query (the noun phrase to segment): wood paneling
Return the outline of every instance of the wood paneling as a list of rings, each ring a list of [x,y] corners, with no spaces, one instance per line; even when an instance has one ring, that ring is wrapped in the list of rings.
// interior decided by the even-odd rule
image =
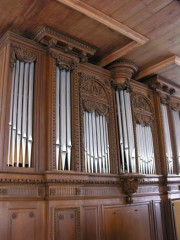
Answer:
[[[150,240],[154,239],[154,238],[151,226],[150,217],[151,212],[150,214],[149,206],[145,204],[143,205],[130,206],[122,207],[121,206],[117,207],[113,206],[104,208],[104,219],[103,217],[104,223],[104,229],[105,239],[108,240],[116,240],[120,239],[133,240],[131,239],[138,240],[143,240],[145,239]],[[124,226],[128,226],[129,231],[128,229]]]
[[[83,210],[83,226],[84,224],[83,231],[83,239],[89,240],[93,239],[94,240],[98,240],[99,238],[100,220],[98,212],[98,207],[88,206],[90,207],[84,207]]]

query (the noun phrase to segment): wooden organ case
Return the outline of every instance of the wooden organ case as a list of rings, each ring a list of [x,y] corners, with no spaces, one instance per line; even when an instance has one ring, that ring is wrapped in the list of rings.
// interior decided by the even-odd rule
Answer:
[[[0,178],[0,239],[6,240],[38,240],[53,239],[72,240],[79,239],[114,240],[118,239],[135,240],[169,240],[176,239],[175,216],[173,209],[173,201],[179,198],[180,174],[179,162],[180,144],[178,139],[180,131],[178,124],[180,120],[179,113],[180,99],[172,96],[172,87],[163,85],[157,76],[139,83],[132,78],[139,68],[133,63],[126,60],[120,60],[112,64],[105,69],[87,62],[88,56],[94,55],[95,49],[44,26],[32,41],[10,32],[6,33],[0,43]]]

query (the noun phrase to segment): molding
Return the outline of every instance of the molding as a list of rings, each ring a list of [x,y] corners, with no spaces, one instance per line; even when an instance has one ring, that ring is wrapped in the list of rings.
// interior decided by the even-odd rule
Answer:
[[[61,33],[54,29],[47,26],[42,26],[39,31],[34,38],[34,40],[48,47],[48,48],[52,48],[61,49],[61,51],[77,56],[81,61],[82,62],[87,62],[88,58],[88,55],[94,55],[96,51],[96,47],[92,47],[87,44],[68,35],[64,33]]]
[[[96,9],[87,4],[86,3],[79,0],[56,0],[59,2],[81,13],[102,24],[109,28],[114,30],[119,33],[141,44],[142,44],[146,43],[149,39],[140,34],[136,32],[130,28],[107,15]]]

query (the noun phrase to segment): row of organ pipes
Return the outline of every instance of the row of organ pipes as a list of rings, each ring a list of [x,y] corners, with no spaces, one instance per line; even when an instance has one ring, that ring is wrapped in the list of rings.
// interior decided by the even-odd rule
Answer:
[[[70,71],[68,70],[62,69],[57,66],[56,69],[56,170],[70,170],[71,168],[71,150],[72,146],[71,139],[71,92]]]
[[[32,167],[32,154],[33,132],[33,106],[34,72],[34,62],[30,63],[26,63],[18,60],[17,59],[13,68],[12,81],[11,100],[10,104],[9,127],[9,137],[8,156],[7,165],[14,167]]]
[[[85,153],[85,171],[91,173],[110,173],[110,165],[109,150],[108,129],[106,116],[95,113],[95,111],[91,112],[84,111],[84,141],[85,149],[84,147]]]
[[[155,174],[155,164],[154,151],[151,127],[140,124],[136,124],[136,137],[138,157],[138,171],[136,168],[136,160],[135,147],[134,134],[132,118],[132,111],[131,107],[130,94],[125,90],[116,90],[116,98],[118,118],[119,140],[120,151],[121,161],[121,173],[133,173],[137,172],[144,174]]]
[[[33,122],[33,106],[34,84],[34,62],[26,63],[22,61],[16,60],[13,68],[11,98],[9,120],[9,141],[7,165],[13,167],[32,167]],[[156,174],[152,131],[151,126],[147,126],[142,124],[135,124],[135,130],[133,127],[132,113],[130,95],[126,90],[116,90],[116,99],[119,136],[120,160],[120,172],[125,173],[134,173],[138,172],[144,174]],[[56,141],[55,143],[56,153],[55,170],[71,170],[71,151],[72,147],[71,132],[71,88],[70,71],[56,66],[56,105],[55,109],[56,115]],[[107,116],[101,115],[95,112],[90,112],[84,111],[84,161],[85,171],[91,173],[110,173],[110,162],[108,128]],[[161,108],[164,132],[166,154],[168,173],[173,175],[173,157],[169,122],[168,117],[167,106],[161,103]],[[180,165],[180,113],[171,109],[171,114],[173,122],[176,140],[177,157]],[[135,151],[135,142],[134,129],[136,132],[136,141],[137,151]]]
[[[171,141],[170,130],[169,122],[168,117],[168,112],[167,105],[165,105],[161,103],[162,120],[163,122],[164,137],[165,143],[166,158],[167,168],[168,174],[173,174],[173,157]]]

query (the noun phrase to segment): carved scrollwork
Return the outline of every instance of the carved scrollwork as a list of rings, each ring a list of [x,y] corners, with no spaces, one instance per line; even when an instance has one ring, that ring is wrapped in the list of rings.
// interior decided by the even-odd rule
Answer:
[[[83,107],[85,111],[91,112],[95,111],[97,113],[101,115],[105,115],[108,113],[109,105],[109,100],[107,92],[105,88],[105,85],[99,81],[99,80],[94,77],[90,76],[87,76],[82,73],[79,73],[79,75],[81,82],[80,86],[81,96]]]
[[[19,45],[12,45],[11,48],[11,58],[10,63],[11,67],[13,67],[16,60],[18,60],[26,63],[30,63],[36,61],[36,59],[37,57],[35,52],[30,51],[26,49],[21,48]]]
[[[57,67],[58,65],[61,70],[64,69],[68,71],[70,71],[76,68],[78,63],[78,60],[76,60],[73,58],[71,58],[67,56],[63,55],[57,51],[53,51],[52,49],[49,49],[49,53],[51,57],[55,59]]]
[[[143,95],[139,93],[133,93],[132,96],[132,106],[135,119],[136,123],[146,125],[151,125],[154,119],[154,112],[153,107],[149,99],[147,98]]]
[[[175,111],[180,111],[180,103],[174,102],[170,102],[170,106],[172,110],[173,109]]]

